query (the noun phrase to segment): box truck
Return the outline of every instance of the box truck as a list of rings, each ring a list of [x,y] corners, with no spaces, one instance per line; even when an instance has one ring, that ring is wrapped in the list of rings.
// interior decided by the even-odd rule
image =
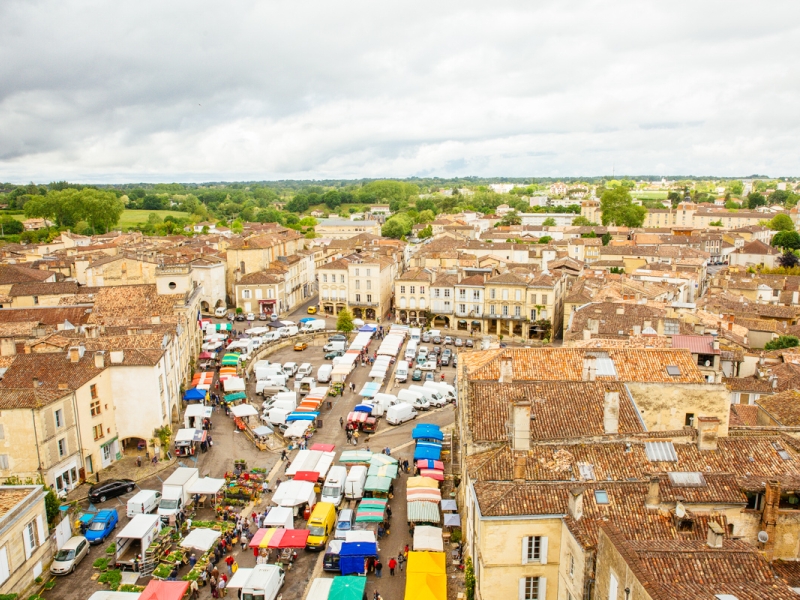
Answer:
[[[171,515],[174,515],[188,504],[191,496],[189,489],[192,485],[199,477],[199,472],[197,468],[179,467],[164,482],[162,488],[162,498],[157,513],[163,520],[167,521]]]

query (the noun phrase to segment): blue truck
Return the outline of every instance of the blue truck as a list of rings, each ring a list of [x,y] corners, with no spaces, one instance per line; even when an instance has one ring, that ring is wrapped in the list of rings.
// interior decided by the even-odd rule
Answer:
[[[86,539],[93,545],[99,544],[104,542],[116,528],[118,524],[118,515],[116,509],[105,509],[97,512],[91,520],[85,533]]]

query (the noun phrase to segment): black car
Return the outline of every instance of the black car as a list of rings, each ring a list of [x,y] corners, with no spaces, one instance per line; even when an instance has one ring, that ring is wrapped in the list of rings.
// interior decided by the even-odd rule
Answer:
[[[331,336],[328,339],[329,342],[340,341],[346,341],[346,337],[340,334],[336,334]]]
[[[88,496],[90,501],[94,504],[105,501],[110,498],[116,497],[134,490],[135,486],[135,482],[130,479],[114,479],[101,482],[91,487]]]
[[[241,322],[246,320],[246,316],[244,313],[240,313],[236,315],[235,320],[236,321]]]

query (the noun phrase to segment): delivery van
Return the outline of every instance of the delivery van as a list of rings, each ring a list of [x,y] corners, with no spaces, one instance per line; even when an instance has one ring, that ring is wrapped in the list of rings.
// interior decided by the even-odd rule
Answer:
[[[322,489],[320,501],[332,504],[338,507],[342,500],[344,495],[344,485],[347,475],[347,469],[343,466],[333,466],[330,469]]]
[[[399,361],[396,370],[395,377],[396,381],[402,383],[407,381],[409,369],[409,363],[404,360],[403,361]]]
[[[416,418],[417,413],[413,406],[406,403],[402,402],[388,407],[386,414],[386,422],[391,425],[399,425],[405,422]]]
[[[284,385],[280,385],[270,380],[258,381],[256,384],[256,393],[266,397],[270,397],[283,392],[289,392],[290,390]]]
[[[298,369],[296,379],[301,379],[305,377],[310,377],[313,373],[313,366],[309,363],[303,363]]]
[[[292,362],[288,362],[283,365],[283,371],[286,376],[290,377],[294,376],[297,372],[299,367],[296,363]]]
[[[412,385],[407,388],[411,391],[416,392],[423,395],[423,396],[429,403],[433,407],[441,407],[446,405],[447,401],[437,389],[433,388],[416,385]]]
[[[277,565],[271,564],[261,564],[254,567],[250,576],[241,591],[241,600],[275,600],[278,596],[280,590],[284,582],[285,573],[283,569]]]
[[[405,353],[405,360],[410,362],[414,360],[416,356],[418,343],[417,341],[412,340],[408,342],[407,347]]]
[[[161,492],[150,490],[140,490],[135,496],[128,500],[127,505],[127,516],[131,518],[138,514],[147,514],[152,512],[159,507],[161,496]]]
[[[306,542],[306,550],[323,550],[326,546],[329,536],[335,531],[336,523],[336,508],[332,503],[324,502],[319,502],[315,505],[307,524],[309,531],[309,535]]]
[[[339,556],[343,542],[344,541],[335,539],[330,542],[323,558],[323,571],[341,573],[340,564],[340,558]]]
[[[415,342],[416,343],[420,342],[421,334],[421,329],[419,328],[411,328],[409,331],[410,336],[410,340]]]
[[[399,400],[410,405],[417,410],[427,410],[430,408],[430,404],[423,394],[407,389],[403,389],[398,392],[398,400]]]
[[[329,364],[324,364],[319,367],[317,375],[317,381],[321,383],[325,383],[330,382],[333,366]]]
[[[440,392],[445,399],[449,402],[455,402],[457,398],[455,387],[449,384],[442,382],[435,382],[427,381],[423,384],[423,388],[431,388],[435,389]]]
[[[366,466],[362,465],[355,465],[350,468],[345,483],[345,497],[348,499],[361,499],[363,496],[366,479],[368,470]]]

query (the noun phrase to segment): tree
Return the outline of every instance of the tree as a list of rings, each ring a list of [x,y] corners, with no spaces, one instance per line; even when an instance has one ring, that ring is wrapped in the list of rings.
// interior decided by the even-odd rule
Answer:
[[[421,239],[425,239],[429,238],[433,235],[432,231],[432,227],[429,225],[419,232],[418,237]]]
[[[716,227],[722,227],[723,225],[722,220],[716,220],[718,221],[713,221],[709,222],[709,226]]]
[[[772,230],[781,232],[786,231],[794,231],[794,225],[791,218],[785,214],[778,214],[769,221],[768,226]]]
[[[761,206],[765,206],[767,203],[766,199],[763,195],[758,192],[751,192],[747,197],[747,208],[756,208]]]
[[[612,238],[611,234],[607,232],[601,236],[602,244],[603,246],[607,246],[610,242]]]
[[[778,262],[781,268],[789,269],[794,268],[800,265],[800,260],[795,253],[788,249],[778,258]]]
[[[574,218],[572,222],[572,226],[597,226],[598,224],[591,221],[587,218],[583,216],[579,216]]]
[[[521,225],[521,219],[515,210],[508,213],[495,225],[497,227],[502,226]]]
[[[765,350],[771,350],[791,348],[796,347],[800,344],[800,340],[796,336],[788,335],[780,336],[776,339],[766,343],[764,347]]]
[[[740,180],[735,180],[730,182],[728,188],[731,194],[735,196],[740,196],[743,191],[743,184]]]
[[[393,216],[385,222],[381,230],[382,236],[397,239],[399,239],[410,233],[413,227],[413,222],[410,217],[402,213]]]
[[[354,326],[352,313],[346,308],[344,308],[338,313],[337,320],[336,329],[341,332],[348,333],[354,330],[355,326]]]
[[[551,227],[556,226],[556,220],[552,217],[548,217],[543,221],[542,226]]]
[[[647,209],[643,207],[634,204],[627,188],[621,186],[616,188],[605,191],[601,198],[602,225],[607,225],[611,224],[619,226],[636,227],[641,227],[647,214]]]
[[[419,213],[417,217],[417,223],[423,224],[424,223],[428,223],[434,220],[435,216],[432,210],[426,209]]]
[[[800,249],[800,234],[795,231],[780,231],[772,238],[771,245],[775,247],[794,249]]]
[[[541,244],[546,244],[553,240],[552,236],[543,236],[539,238],[538,243]]]
[[[19,234],[24,231],[24,227],[21,222],[8,216],[3,216],[0,220],[0,232],[3,235],[10,235]]]

